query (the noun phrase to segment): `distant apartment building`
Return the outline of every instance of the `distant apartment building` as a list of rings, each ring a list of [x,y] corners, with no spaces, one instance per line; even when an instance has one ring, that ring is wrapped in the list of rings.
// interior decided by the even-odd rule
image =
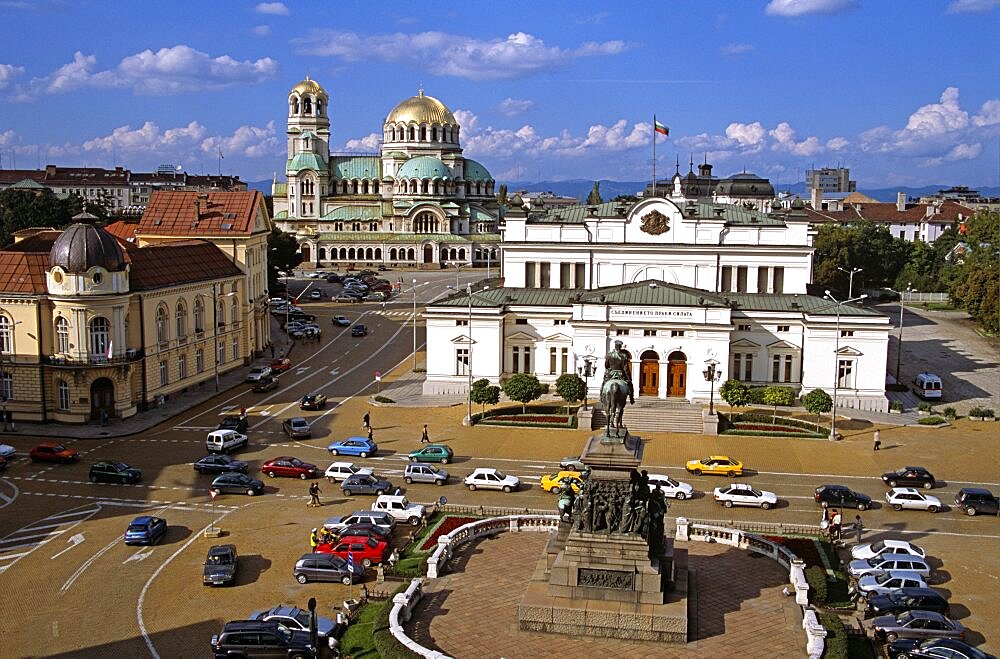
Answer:
[[[806,185],[807,191],[817,190],[826,193],[848,193],[856,190],[856,181],[850,179],[850,168],[839,168],[826,168],[806,170]]]
[[[939,190],[937,194],[920,197],[919,202],[927,204],[943,201],[954,201],[974,210],[1000,210],[1000,197],[986,197],[978,191],[965,186],[955,186],[945,189]]]
[[[958,229],[961,224],[976,212],[971,208],[951,200],[935,200],[928,203],[915,203],[908,201],[905,192],[899,192],[896,203],[890,203],[859,200],[860,195],[849,195],[842,207],[837,210],[810,208],[805,209],[811,224],[816,225],[835,223],[846,226],[854,222],[865,220],[886,226],[893,237],[912,242],[920,241],[932,244],[948,228]]]

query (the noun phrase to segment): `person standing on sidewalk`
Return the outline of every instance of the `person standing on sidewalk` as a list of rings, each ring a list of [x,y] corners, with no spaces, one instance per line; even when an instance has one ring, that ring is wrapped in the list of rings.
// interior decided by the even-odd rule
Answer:
[[[313,482],[309,488],[310,501],[308,505],[311,507],[318,507],[322,505],[319,498],[321,491],[317,482]]]
[[[873,436],[873,451],[879,451],[881,446],[880,433],[880,429],[875,429]]]
[[[424,424],[423,427],[421,439],[421,443],[430,443],[428,429],[427,424]]]
[[[370,423],[370,413],[366,411],[366,412],[363,417],[363,429],[368,430],[371,428]]]
[[[310,543],[312,552],[316,552],[317,547],[319,543],[319,539],[316,528],[313,528],[310,534]]]
[[[856,540],[856,544],[861,544],[863,529],[864,531],[863,522],[861,517],[859,513],[855,518],[854,529]]]
[[[837,541],[841,540],[842,524],[842,516],[840,510],[835,510],[831,522],[831,537]]]

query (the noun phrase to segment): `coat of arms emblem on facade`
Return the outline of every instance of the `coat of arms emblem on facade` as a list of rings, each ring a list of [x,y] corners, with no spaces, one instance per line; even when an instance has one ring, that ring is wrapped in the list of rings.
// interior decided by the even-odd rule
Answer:
[[[659,235],[669,230],[668,221],[667,217],[657,210],[653,210],[642,217],[641,231],[653,235]]]

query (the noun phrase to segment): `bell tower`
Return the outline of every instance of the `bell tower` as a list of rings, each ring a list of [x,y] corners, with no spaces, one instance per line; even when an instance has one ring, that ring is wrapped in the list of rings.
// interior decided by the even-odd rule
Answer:
[[[308,77],[293,87],[288,96],[287,145],[287,163],[286,167],[288,216],[299,218],[317,218],[322,215],[321,199],[329,193],[329,155],[330,123],[328,115],[328,95],[322,87]]]

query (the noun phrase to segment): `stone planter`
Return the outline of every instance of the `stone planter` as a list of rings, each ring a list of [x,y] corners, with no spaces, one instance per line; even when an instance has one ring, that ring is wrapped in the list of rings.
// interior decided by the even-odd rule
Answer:
[[[917,410],[918,416],[929,416],[932,412],[929,410]]]
[[[902,414],[903,410],[902,409],[898,409],[890,408],[889,411],[890,414]]]

